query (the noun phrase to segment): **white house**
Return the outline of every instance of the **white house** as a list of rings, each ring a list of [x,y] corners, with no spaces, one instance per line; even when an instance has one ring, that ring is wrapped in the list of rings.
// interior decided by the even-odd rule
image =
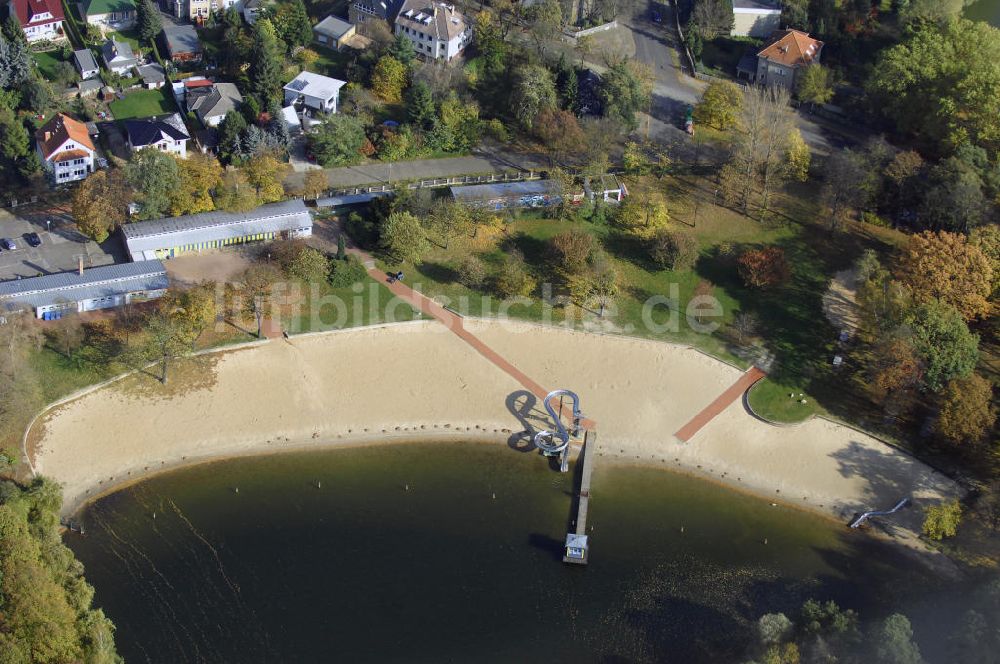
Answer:
[[[36,132],[36,145],[39,156],[47,173],[56,185],[84,179],[94,170],[95,147],[85,124],[63,114],[57,114]]]
[[[99,73],[99,67],[93,54],[89,49],[74,50],[73,57],[74,66],[80,74],[81,78],[85,80],[92,78]]]
[[[85,21],[89,24],[101,26],[102,28],[121,29],[131,27],[135,22],[136,7],[133,0],[82,0],[81,4]]]
[[[733,0],[734,23],[731,32],[732,36],[766,37],[780,28],[782,10],[778,2],[770,0]]]
[[[34,42],[44,40],[56,40],[64,37],[63,23],[64,15],[60,0],[10,0],[8,7],[9,12],[20,24],[28,42]]]
[[[126,74],[132,69],[138,66],[139,62],[132,50],[131,45],[127,42],[121,42],[117,41],[113,38],[108,38],[101,47],[102,58],[108,70],[116,74],[122,75]]]
[[[427,59],[450,61],[461,53],[473,38],[473,28],[464,15],[452,5],[432,0],[406,0],[396,18],[394,31],[397,36],[402,35],[411,41],[416,52]]]
[[[284,106],[303,106],[311,110],[327,113],[336,113],[337,109],[340,89],[346,82],[306,71],[303,71],[284,86]]]
[[[130,120],[125,120],[125,130],[129,148],[134,151],[146,148],[151,148],[170,153],[182,158],[186,158],[187,152],[187,142],[191,138],[179,113],[175,113],[157,118],[150,118]]]

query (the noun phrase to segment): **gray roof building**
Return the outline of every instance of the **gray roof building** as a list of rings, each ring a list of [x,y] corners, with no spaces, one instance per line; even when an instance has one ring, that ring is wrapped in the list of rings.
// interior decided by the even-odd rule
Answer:
[[[74,51],[73,56],[74,64],[82,78],[86,79],[96,75],[99,71],[99,67],[93,54],[89,49],[83,49]]]
[[[168,52],[173,60],[182,60],[197,59],[201,57],[203,49],[194,26],[189,25],[172,25],[163,27],[163,33]]]
[[[121,229],[126,249],[134,262],[174,256],[184,252],[215,248],[230,244],[236,244],[257,239],[270,239],[278,237],[302,237],[311,235],[313,222],[310,212],[302,200],[296,199],[262,206],[248,212],[232,212],[216,211],[158,220],[125,224]]]
[[[455,186],[450,188],[451,195],[458,202],[475,207],[486,207],[494,209],[502,209],[512,207],[535,207],[547,205],[561,201],[562,197],[555,183],[550,180],[541,180],[537,181],[487,184],[466,186]]]
[[[218,125],[229,111],[237,109],[241,104],[243,99],[236,85],[232,83],[215,83],[215,85],[194,87],[186,90],[186,103],[188,111],[195,113],[198,118],[205,126],[214,127]]]
[[[166,78],[164,69],[159,63],[151,63],[137,68],[137,72],[143,80],[143,83],[148,87],[158,87],[165,82]]]
[[[118,73],[122,73],[139,65],[138,59],[135,56],[130,44],[127,42],[116,41],[113,37],[109,37],[103,44],[101,48],[102,53],[102,57],[109,70]]]
[[[118,306],[131,299],[134,294],[142,293],[150,297],[158,297],[169,285],[165,268],[160,260],[147,262],[118,264],[90,268],[81,272],[68,272],[10,281],[0,282],[0,310],[12,310],[28,306],[34,309],[39,318],[50,311],[83,311]]]

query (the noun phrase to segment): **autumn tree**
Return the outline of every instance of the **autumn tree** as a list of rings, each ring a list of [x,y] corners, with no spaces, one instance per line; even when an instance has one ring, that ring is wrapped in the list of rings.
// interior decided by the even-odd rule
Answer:
[[[928,231],[917,235],[911,236],[898,261],[898,278],[910,288],[918,301],[939,300],[953,307],[968,321],[987,317],[992,311],[992,306],[988,299],[993,289],[993,268],[990,262],[978,247],[969,243],[964,235],[945,232],[932,233]]]
[[[523,297],[531,295],[537,285],[535,280],[530,273],[522,255],[517,252],[511,252],[505,259],[496,276],[494,284],[497,294],[504,298],[519,296]]]
[[[617,227],[630,234],[641,239],[649,239],[669,223],[669,215],[666,203],[661,195],[655,192],[644,191],[634,193],[626,197],[614,214],[614,222]]]
[[[263,319],[271,313],[273,306],[274,285],[281,281],[282,276],[280,270],[274,265],[262,263],[250,266],[242,274],[239,280],[238,293],[240,297],[242,313],[254,316],[257,327],[256,336],[261,339]]]
[[[804,182],[808,180],[811,163],[811,150],[802,137],[801,133],[797,128],[793,128],[789,133],[787,150],[786,154],[787,162],[787,171],[788,177],[792,180],[800,182]]]
[[[330,266],[328,259],[322,252],[310,247],[303,247],[293,258],[288,268],[288,273],[292,277],[308,283],[318,283],[325,282],[329,276]]]
[[[362,160],[361,148],[367,140],[363,124],[357,118],[344,114],[334,114],[325,118],[321,124],[310,132],[307,138],[309,146],[319,163],[325,167],[343,166],[354,164]]]
[[[123,223],[127,217],[127,206],[131,197],[129,188],[119,170],[98,170],[83,181],[73,194],[72,205],[72,213],[78,229],[84,235],[100,243],[107,239],[111,231]]]
[[[911,342],[903,336],[897,334],[884,339],[875,345],[872,350],[873,360],[871,386],[884,398],[900,391],[918,387],[922,382],[924,370],[923,361]]]
[[[995,298],[1000,290],[1000,224],[990,224],[976,229],[970,234],[969,242],[980,250],[989,262],[992,269],[993,279],[991,298]]]
[[[325,193],[329,188],[329,183],[327,175],[322,169],[310,169],[304,177],[303,194],[305,198],[317,199]]]
[[[447,249],[454,238],[468,235],[472,228],[472,221],[470,212],[468,207],[448,198],[434,203],[429,213],[424,218],[424,225],[427,229],[438,241],[443,248]]]
[[[974,373],[965,378],[957,378],[949,381],[941,394],[940,410],[935,425],[936,432],[949,442],[956,444],[980,442],[993,427],[996,421],[997,413],[992,403],[993,399],[992,383]]]
[[[222,183],[224,170],[216,158],[210,155],[193,152],[184,159],[177,159],[179,180],[178,187],[170,194],[170,213],[175,216],[210,211],[216,209],[212,194]]]
[[[656,265],[662,268],[675,271],[692,269],[699,255],[698,243],[695,237],[689,233],[661,229],[649,239],[649,249],[650,257]]]
[[[557,161],[563,161],[569,156],[579,153],[582,149],[584,142],[584,135],[575,115],[569,111],[552,108],[545,108],[539,114],[534,124],[534,132]]]
[[[729,35],[735,22],[733,11],[732,0],[696,0],[692,8],[689,25],[689,29],[697,31],[703,40],[710,41],[721,35]]]
[[[403,92],[408,82],[408,73],[405,65],[393,57],[388,55],[379,58],[373,70],[371,86],[374,93],[388,103],[398,103],[402,101]]]
[[[864,159],[860,154],[846,148],[832,154],[827,160],[823,170],[824,180],[822,191],[822,199],[829,210],[831,231],[840,228],[856,211],[865,202],[866,192],[863,186],[870,174]]]
[[[701,99],[694,108],[693,119],[697,124],[710,126],[720,130],[727,130],[735,126],[743,106],[743,92],[734,84],[728,81],[716,80],[711,83],[705,91]]]
[[[580,274],[587,269],[589,259],[597,249],[597,244],[593,235],[582,230],[574,229],[553,236],[549,242],[553,259],[556,263],[558,269],[569,274]]]
[[[939,541],[947,537],[955,536],[962,517],[962,509],[959,500],[956,499],[929,507],[925,511],[925,518],[922,528],[923,534],[931,540]],[[923,660],[918,657],[905,661],[911,661],[915,664],[920,664]],[[894,662],[899,660],[885,660]]]
[[[765,289],[773,287],[782,283],[788,279],[790,273],[784,250],[775,246],[765,246],[767,247],[745,250],[737,260],[737,270],[744,283],[748,288]]]
[[[740,208],[743,213],[748,214],[751,205],[759,193],[759,203],[763,213],[767,213],[771,191],[792,173],[789,157],[789,139],[793,125],[788,92],[782,88],[749,86],[744,92],[743,107],[740,116],[739,132],[729,160],[720,172],[720,186],[727,202]]]
[[[601,101],[605,117],[612,119],[627,129],[632,130],[639,126],[636,117],[637,113],[648,109],[651,101],[653,76],[649,67],[633,59],[622,58],[612,63],[602,77],[598,95]]]
[[[201,335],[216,323],[217,309],[216,284],[212,282],[204,282],[193,287],[184,289],[170,289],[161,302],[160,310],[166,313],[181,339],[192,349]]]
[[[260,203],[268,203],[278,201],[284,197],[283,178],[288,169],[288,165],[280,161],[271,151],[258,156],[247,163],[242,169],[248,184],[253,188]]]
[[[402,211],[396,211],[391,213],[381,226],[380,233],[380,247],[392,261],[399,263],[418,260],[421,255],[427,248],[426,235],[417,218],[408,212]]]
[[[182,322],[182,318],[175,315],[173,311],[167,308],[170,304],[166,302],[161,302],[161,306],[144,321],[143,349],[147,360],[160,364],[160,373],[158,380],[165,385],[168,381],[168,371],[171,361],[189,352],[191,348],[186,326]]]
[[[537,50],[540,55],[544,56],[550,45],[559,39],[563,23],[561,4],[558,0],[541,0],[531,4],[523,13],[529,35],[534,42]]]

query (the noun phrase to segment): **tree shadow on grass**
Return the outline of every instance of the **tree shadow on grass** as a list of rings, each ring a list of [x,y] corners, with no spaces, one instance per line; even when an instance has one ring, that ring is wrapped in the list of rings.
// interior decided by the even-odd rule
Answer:
[[[446,284],[451,284],[456,282],[459,276],[458,271],[449,266],[439,262],[428,261],[422,261],[416,268],[417,272],[421,275],[436,282]]]

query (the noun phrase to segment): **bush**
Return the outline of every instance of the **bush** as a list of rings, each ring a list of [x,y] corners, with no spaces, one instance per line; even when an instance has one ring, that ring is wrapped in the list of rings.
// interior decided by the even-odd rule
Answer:
[[[289,276],[310,283],[314,283],[326,280],[329,274],[330,266],[326,256],[316,249],[307,247],[302,249],[292,261],[288,269]]]
[[[861,218],[862,222],[872,225],[882,227],[890,227],[891,223],[874,212],[866,211],[862,213]]]
[[[517,296],[529,296],[534,290],[536,285],[535,281],[528,272],[524,261],[515,257],[507,259],[496,278],[495,287],[497,294],[503,298],[509,298]]]
[[[475,290],[481,289],[486,281],[487,275],[487,271],[485,266],[481,260],[475,256],[470,255],[464,259],[458,269],[458,281],[466,287]]]
[[[774,246],[770,246],[759,249],[750,249],[742,253],[737,260],[737,270],[747,288],[765,289],[781,284],[789,278],[789,268],[782,248]]]
[[[554,260],[559,264],[559,268],[571,274],[578,274],[587,268],[588,261],[596,248],[595,238],[590,234],[581,230],[576,229],[556,235],[550,239],[550,246]]]
[[[329,270],[329,281],[330,285],[336,288],[347,288],[358,282],[363,282],[367,277],[367,271],[361,262],[360,259],[353,255],[348,255],[345,260],[340,260],[334,259],[330,261]]]
[[[957,499],[927,508],[925,512],[925,518],[922,528],[923,534],[931,540],[939,541],[947,537],[951,537],[955,535],[962,516],[962,509]]]
[[[378,241],[378,233],[376,224],[370,219],[357,212],[351,212],[346,219],[345,230],[352,240],[362,247],[371,248],[377,245]]]
[[[688,270],[693,267],[698,257],[698,246],[697,241],[691,234],[679,232],[662,230],[650,238],[649,245],[650,257],[656,265],[662,268],[672,270]]]

